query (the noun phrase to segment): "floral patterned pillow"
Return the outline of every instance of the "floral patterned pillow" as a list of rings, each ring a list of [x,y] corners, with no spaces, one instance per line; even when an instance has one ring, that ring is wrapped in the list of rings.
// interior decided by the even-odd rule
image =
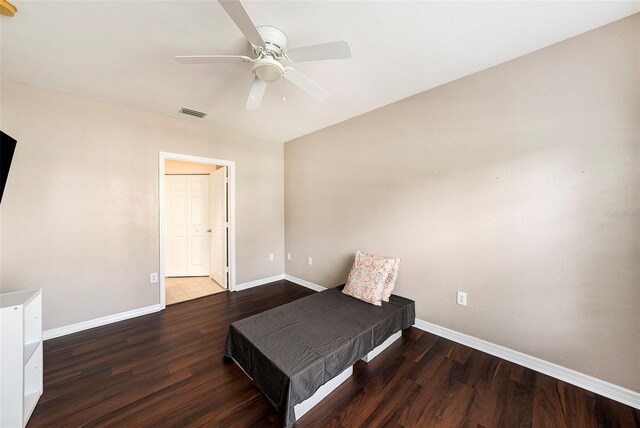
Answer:
[[[393,264],[389,259],[370,257],[361,257],[362,253],[358,251],[354,264],[350,273],[346,284],[342,292],[355,298],[377,306],[381,306],[385,282],[393,268]]]
[[[366,258],[386,259],[392,263],[392,267],[391,271],[385,280],[383,290],[382,301],[389,302],[390,295],[392,294],[397,278],[399,269],[399,265],[401,260],[400,258],[392,258],[384,257],[358,251],[356,258],[356,265],[360,261]]]

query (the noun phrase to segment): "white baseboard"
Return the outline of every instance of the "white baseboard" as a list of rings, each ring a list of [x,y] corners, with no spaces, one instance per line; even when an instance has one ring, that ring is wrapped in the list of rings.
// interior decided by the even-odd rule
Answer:
[[[316,291],[323,291],[327,289],[327,288],[307,281],[287,274],[285,274],[283,278],[289,281],[313,290]]]
[[[115,314],[77,323],[43,331],[43,340],[46,340],[74,333],[92,328],[101,326],[120,321],[160,311],[162,309],[160,304],[150,306],[141,308]]]
[[[162,310],[161,306],[158,304],[150,306],[102,317],[78,323],[43,331],[43,340],[46,340],[74,333],[92,328],[101,326],[120,321],[156,312]],[[276,281],[284,279],[285,275],[282,274],[236,285],[235,291],[243,290]]]
[[[550,376],[635,408],[640,410],[640,393],[610,383],[559,365],[474,337],[418,319],[416,319],[415,327],[436,335],[487,353]]]
[[[640,392],[633,391],[577,371],[502,346],[419,319],[416,319],[415,327],[431,333],[534,370],[635,408],[640,410]],[[50,339],[108,324],[160,311],[162,307],[158,304],[103,317],[53,329],[43,331],[43,340]],[[282,274],[236,285],[235,291],[243,290],[283,279],[290,281],[315,291],[324,291],[325,287],[286,274]]]
[[[416,319],[415,327],[464,345],[512,362],[574,385],[640,410],[640,393],[565,367],[493,343],[418,319]],[[326,288],[290,275],[284,274],[285,279],[316,291],[322,291]]]
[[[233,291],[239,291],[259,286],[280,280],[285,279],[285,275],[283,274],[274,276],[260,279],[239,284],[236,284]]]

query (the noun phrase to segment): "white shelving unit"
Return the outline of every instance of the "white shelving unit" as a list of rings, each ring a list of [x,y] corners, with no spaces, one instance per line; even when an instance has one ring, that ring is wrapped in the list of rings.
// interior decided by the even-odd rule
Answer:
[[[42,371],[43,359],[42,330],[42,303],[41,290],[32,290],[4,294],[0,294],[0,427],[5,428],[20,428],[26,425],[43,391]]]

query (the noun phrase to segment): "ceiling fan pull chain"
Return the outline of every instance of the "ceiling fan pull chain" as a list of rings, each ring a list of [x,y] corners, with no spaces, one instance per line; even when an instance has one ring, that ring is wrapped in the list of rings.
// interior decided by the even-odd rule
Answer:
[[[286,102],[286,80],[284,79],[282,79],[283,95],[283,102]]]

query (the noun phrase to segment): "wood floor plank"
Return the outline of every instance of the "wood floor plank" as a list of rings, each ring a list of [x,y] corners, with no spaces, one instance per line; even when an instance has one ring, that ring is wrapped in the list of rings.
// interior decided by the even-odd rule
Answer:
[[[228,326],[232,322],[314,293],[287,281],[279,282],[235,293],[221,293],[170,306],[164,311],[46,341],[44,345],[44,393],[29,422],[28,427],[249,427],[282,427],[282,419],[261,393],[235,364],[222,358]],[[640,411],[517,365],[411,327],[384,352],[368,364],[359,361],[354,367],[354,375],[296,423],[298,428],[319,427],[463,427],[467,428],[518,427],[640,427]]]

